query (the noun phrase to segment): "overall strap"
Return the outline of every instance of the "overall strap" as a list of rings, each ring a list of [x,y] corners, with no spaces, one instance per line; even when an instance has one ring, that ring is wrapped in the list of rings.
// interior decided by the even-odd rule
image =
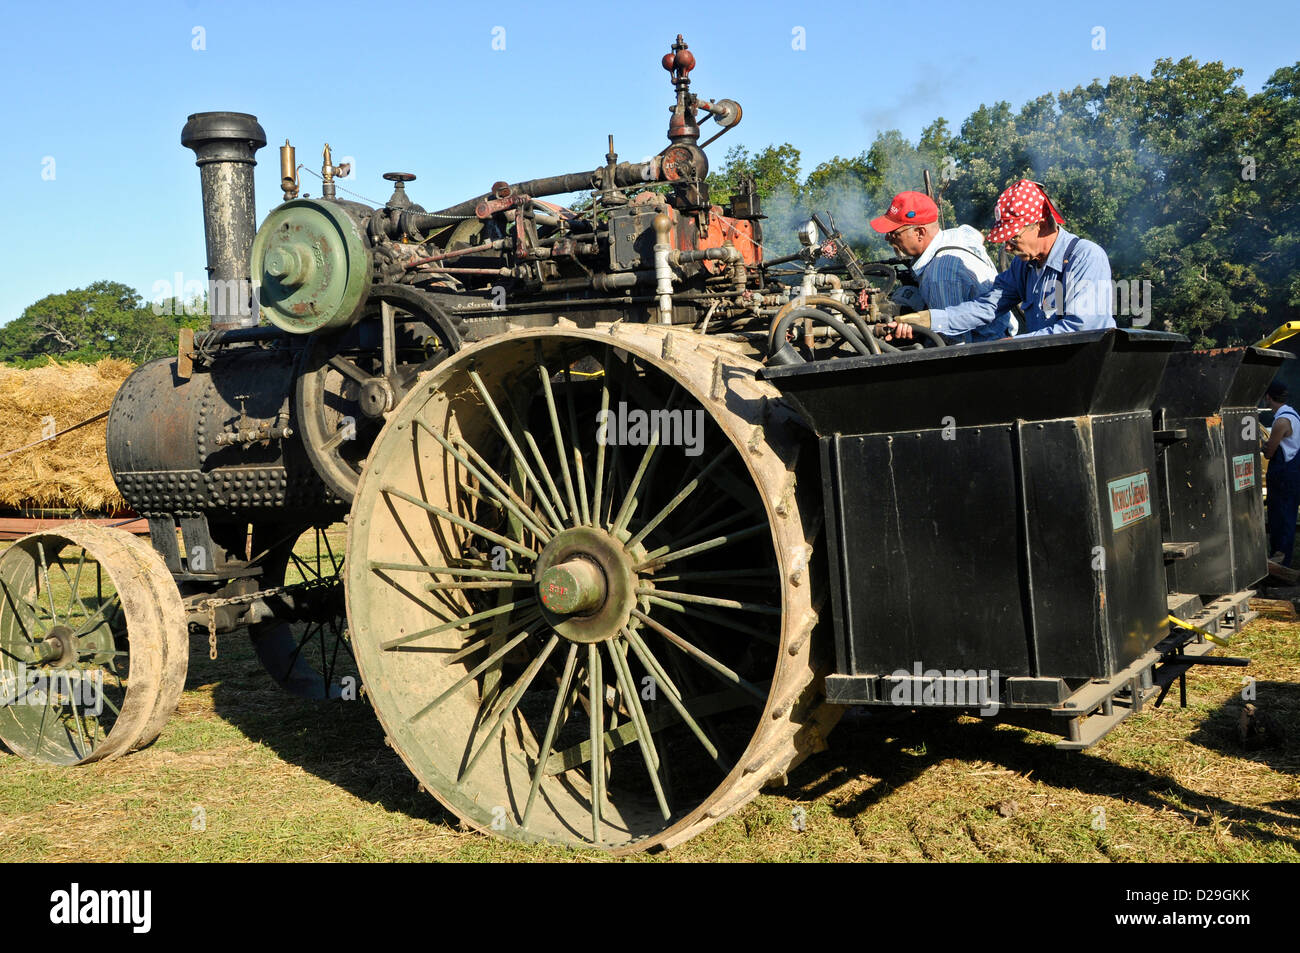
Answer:
[[[1067,283],[1068,265],[1072,258],[1075,249],[1081,239],[1076,235],[1070,242],[1066,248],[1063,256],[1061,272],[1061,291],[1060,314],[1064,316],[1065,308],[1065,303],[1067,299]]]
[[[935,251],[934,256],[936,257],[944,251],[952,250],[963,251],[982,261],[979,255],[971,249],[960,245],[950,245],[941,247]]]

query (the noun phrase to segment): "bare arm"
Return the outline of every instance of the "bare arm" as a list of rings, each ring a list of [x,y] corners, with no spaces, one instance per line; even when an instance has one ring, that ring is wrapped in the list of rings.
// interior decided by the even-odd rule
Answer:
[[[1282,440],[1290,435],[1292,431],[1289,419],[1285,417],[1275,418],[1274,424],[1270,432],[1269,438],[1264,447],[1263,453],[1266,458],[1271,460],[1280,445]]]

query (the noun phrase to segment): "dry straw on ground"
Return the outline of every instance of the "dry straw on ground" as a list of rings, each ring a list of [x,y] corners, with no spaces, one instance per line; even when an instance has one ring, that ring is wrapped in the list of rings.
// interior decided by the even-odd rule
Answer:
[[[53,430],[59,431],[108,410],[115,393],[133,368],[129,362],[106,358],[93,365],[71,363],[24,370],[0,366],[0,506],[19,508],[71,508],[87,513],[118,509],[126,506],[109,472],[105,447],[105,419],[11,455],[4,454],[41,439],[49,428],[48,417],[53,417]]]

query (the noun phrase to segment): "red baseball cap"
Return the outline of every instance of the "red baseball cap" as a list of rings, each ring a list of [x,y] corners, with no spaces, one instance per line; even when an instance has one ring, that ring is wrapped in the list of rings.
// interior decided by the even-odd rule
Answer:
[[[874,219],[870,223],[872,228],[879,233],[889,233],[903,226],[935,223],[938,218],[938,209],[935,203],[923,193],[912,191],[903,191],[894,197],[885,215]]]
[[[995,207],[995,222],[987,240],[992,243],[1001,243],[1016,235],[1027,226],[1043,219],[1044,202],[1057,224],[1063,224],[1064,220],[1054,207],[1041,184],[1027,180],[1021,180],[1000,194]]]

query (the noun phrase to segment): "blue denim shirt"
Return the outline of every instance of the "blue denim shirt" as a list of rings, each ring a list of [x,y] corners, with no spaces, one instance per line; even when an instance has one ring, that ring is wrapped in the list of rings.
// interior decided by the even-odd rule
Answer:
[[[1115,327],[1110,266],[1105,251],[1089,240],[1079,240],[1068,265],[1064,263],[1065,250],[1076,236],[1060,227],[1057,237],[1043,266],[1032,265],[1017,257],[1006,271],[998,275],[992,288],[979,297],[950,308],[931,310],[931,329],[945,335],[958,335],[990,323],[1010,310],[1013,305],[1020,304],[1024,313],[1024,327],[1017,336],[1040,335]],[[1059,281],[1064,267],[1066,273],[1064,309],[1059,306]]]

